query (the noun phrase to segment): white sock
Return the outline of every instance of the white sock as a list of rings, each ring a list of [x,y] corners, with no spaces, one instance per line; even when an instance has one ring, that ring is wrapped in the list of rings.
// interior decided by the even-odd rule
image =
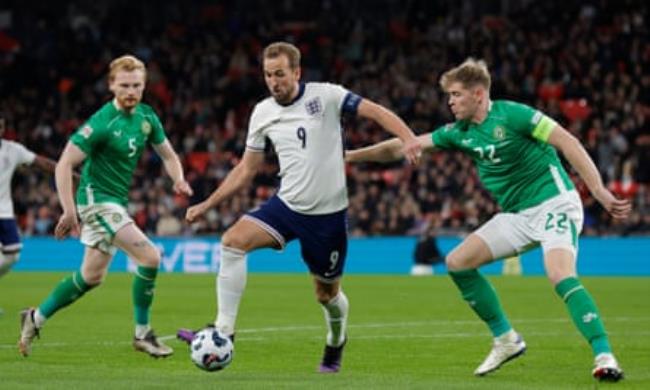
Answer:
[[[328,327],[327,341],[327,345],[332,346],[340,346],[345,341],[347,320],[349,308],[349,303],[347,298],[343,291],[339,289],[339,293],[331,300],[327,303],[322,305],[325,316],[326,323]]]
[[[218,308],[218,313],[215,322],[215,327],[226,336],[230,336],[234,333],[236,320],[239,306],[246,284],[247,272],[247,264],[246,253],[238,249],[221,246],[221,260],[219,273],[217,277],[216,287]]]
[[[514,329],[510,329],[510,330],[503,334],[495,338],[496,341],[504,343],[507,342],[511,343],[512,342],[516,342],[518,338],[518,336]]]
[[[40,329],[44,324],[45,323],[47,318],[43,316],[39,309],[37,308],[34,313],[34,322],[36,326],[36,327]]]
[[[144,325],[136,324],[135,329],[135,338],[140,339],[144,339],[146,335],[149,331],[151,328],[149,324]]]
[[[19,255],[19,251],[14,253],[4,254],[5,253],[0,253],[0,277],[9,272],[13,266],[18,260]]]

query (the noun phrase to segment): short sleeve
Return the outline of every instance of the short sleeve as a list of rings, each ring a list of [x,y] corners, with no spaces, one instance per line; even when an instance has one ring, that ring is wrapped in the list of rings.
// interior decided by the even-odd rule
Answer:
[[[262,131],[262,116],[261,111],[258,104],[254,109],[250,117],[248,129],[248,133],[246,143],[246,147],[254,151],[264,151],[265,147],[265,137]]]
[[[21,144],[15,142],[16,164],[22,165],[26,164],[28,165],[32,164],[35,159],[36,155],[30,150]]]
[[[454,147],[453,136],[454,123],[449,123],[434,130],[431,135],[434,146],[441,149],[450,149]]]
[[[326,103],[332,104],[335,107],[343,114],[356,115],[358,107],[362,99],[360,96],[348,90],[341,85],[326,83],[328,90],[326,95],[328,100]]]
[[[162,143],[166,140],[165,132],[161,122],[157,114],[151,109],[150,112],[146,119],[148,122],[150,119],[151,132],[148,139],[151,144],[158,145]],[[144,122],[142,126],[147,126]]]
[[[94,149],[104,141],[107,130],[103,127],[97,115],[94,115],[89,121],[85,123],[71,136],[70,141],[81,149],[86,155],[91,154]]]
[[[543,142],[547,142],[551,132],[557,124],[554,120],[538,110],[524,104],[512,102],[507,102],[507,109],[508,121],[511,129],[515,131]]]

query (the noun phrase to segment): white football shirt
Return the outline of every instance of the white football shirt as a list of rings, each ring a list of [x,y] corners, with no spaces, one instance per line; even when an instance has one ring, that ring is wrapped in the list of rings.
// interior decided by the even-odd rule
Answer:
[[[265,137],[271,141],[279,158],[281,184],[278,193],[279,198],[292,210],[303,214],[314,215],[338,212],[348,206],[341,120],[342,111],[355,113],[361,98],[341,86],[327,83],[301,83],[298,96],[288,105],[279,105],[272,96],[256,104],[251,115],[246,145],[249,150],[264,151]]]
[[[11,181],[15,170],[19,165],[28,164],[32,164],[35,158],[35,154],[20,144],[15,142],[4,139],[0,141],[0,218],[7,219],[14,218],[13,202],[11,196]]]

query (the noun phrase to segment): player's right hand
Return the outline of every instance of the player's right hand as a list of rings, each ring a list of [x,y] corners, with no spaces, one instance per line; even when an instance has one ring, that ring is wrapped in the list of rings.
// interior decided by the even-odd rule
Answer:
[[[406,159],[410,164],[415,165],[419,162],[422,154],[422,147],[417,137],[413,137],[408,140],[404,142],[402,150],[404,155]]]
[[[207,211],[207,208],[204,202],[202,202],[188,208],[186,212],[185,218],[188,223],[193,223]]]
[[[54,231],[56,239],[62,239],[70,235],[76,236],[79,235],[79,224],[76,213],[63,213],[59,219]]]

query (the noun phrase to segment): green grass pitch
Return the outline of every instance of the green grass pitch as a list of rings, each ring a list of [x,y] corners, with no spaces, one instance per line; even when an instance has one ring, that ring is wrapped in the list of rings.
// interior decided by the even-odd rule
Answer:
[[[0,317],[0,389],[43,388],[141,389],[160,388],[189,389],[200,388],[317,389],[321,388],[404,389],[537,389],[650,388],[650,278],[582,278],[583,282],[598,302],[615,350],[626,373],[626,379],[618,384],[598,384],[590,377],[592,358],[589,348],[572,325],[564,307],[545,278],[539,277],[491,277],[514,326],[524,335],[528,345],[527,353],[486,378],[476,378],[471,373],[489,351],[491,340],[486,327],[475,318],[445,275],[429,277],[347,275],[343,285],[350,300],[349,342],[345,352],[342,372],[334,376],[315,373],[324,343],[325,327],[321,308],[314,302],[311,279],[305,274],[250,274],[239,317],[235,359],[226,370],[215,373],[202,372],[191,364],[187,347],[172,337],[178,327],[197,327],[213,320],[215,304],[213,275],[161,274],[158,280],[152,318],[155,330],[176,350],[171,358],[157,360],[132,350],[131,276],[123,273],[110,274],[102,286],[51,319],[34,345],[32,357],[24,358],[17,353],[18,312],[21,308],[39,303],[64,274],[15,272],[0,280],[0,306],[5,311]]]

